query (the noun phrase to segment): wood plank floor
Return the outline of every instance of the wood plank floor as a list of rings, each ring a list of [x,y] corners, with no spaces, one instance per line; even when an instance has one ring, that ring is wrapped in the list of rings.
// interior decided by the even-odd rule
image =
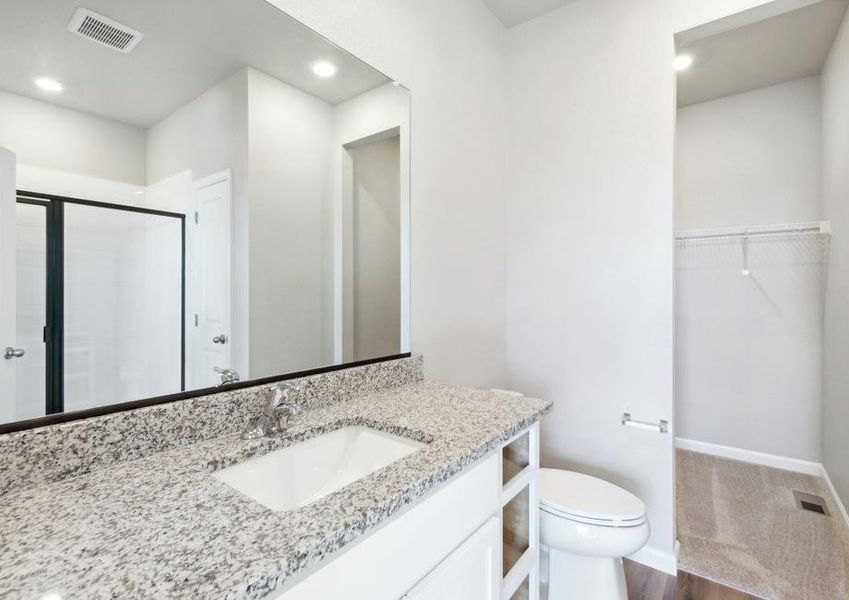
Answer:
[[[682,571],[675,577],[625,559],[624,561],[629,600],[760,600],[759,598]]]

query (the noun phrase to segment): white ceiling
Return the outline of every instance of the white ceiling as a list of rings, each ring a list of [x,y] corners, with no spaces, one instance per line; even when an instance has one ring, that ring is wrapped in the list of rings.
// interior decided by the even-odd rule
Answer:
[[[308,93],[334,104],[386,83],[389,79],[262,0],[0,0],[0,89],[143,127],[152,125],[245,66],[251,66]],[[67,32],[68,21],[80,5],[142,32],[145,37],[130,54],[123,54]],[[340,68],[335,78],[320,80],[310,70],[311,63],[320,59],[330,60]],[[64,93],[48,95],[34,86],[33,77],[50,76],[65,84]]]
[[[829,53],[847,6],[847,0],[823,0],[814,4],[732,30],[698,40],[680,48],[678,52],[692,55],[695,61],[689,69],[678,73],[677,99],[679,107],[745,92],[776,84],[819,74]]]
[[[483,0],[488,7],[506,27],[510,28],[523,23],[557,9],[575,0]]]

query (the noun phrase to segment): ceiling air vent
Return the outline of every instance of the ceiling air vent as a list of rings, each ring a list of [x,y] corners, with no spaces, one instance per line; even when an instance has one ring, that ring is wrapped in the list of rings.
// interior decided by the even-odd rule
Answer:
[[[101,15],[84,8],[78,8],[67,27],[70,32],[123,53],[128,53],[133,50],[143,37],[142,33]]]

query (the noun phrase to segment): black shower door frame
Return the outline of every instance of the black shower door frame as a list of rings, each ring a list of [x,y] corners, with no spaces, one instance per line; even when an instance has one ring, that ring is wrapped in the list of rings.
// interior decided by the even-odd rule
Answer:
[[[185,214],[145,208],[28,191],[17,190],[17,203],[44,206],[46,211],[47,267],[46,296],[46,320],[43,337],[46,352],[45,383],[45,414],[50,415],[64,412],[64,210],[66,204],[71,204],[180,219],[181,232],[181,333],[180,392],[185,391],[186,335],[186,225]]]

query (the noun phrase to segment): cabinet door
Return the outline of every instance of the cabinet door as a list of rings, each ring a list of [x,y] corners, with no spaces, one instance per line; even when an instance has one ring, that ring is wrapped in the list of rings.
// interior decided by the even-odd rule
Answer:
[[[403,596],[403,600],[495,600],[499,597],[501,580],[499,568],[498,552],[500,545],[500,519],[492,517],[413,588]]]

